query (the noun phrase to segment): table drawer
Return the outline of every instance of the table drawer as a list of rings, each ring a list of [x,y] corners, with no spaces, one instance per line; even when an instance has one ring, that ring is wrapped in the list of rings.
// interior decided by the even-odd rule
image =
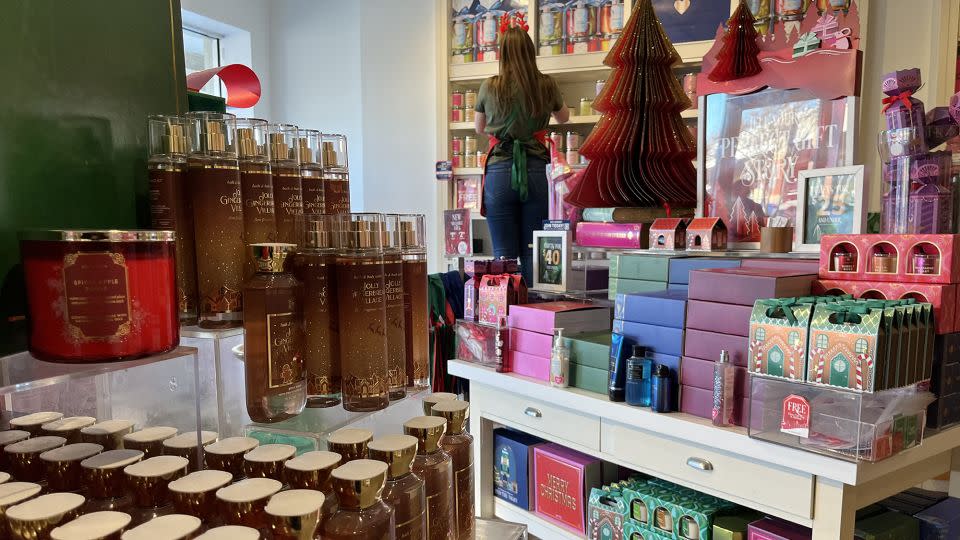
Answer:
[[[603,421],[601,431],[602,452],[645,469],[653,474],[658,473],[717,492],[724,493],[802,517],[812,517],[812,508],[815,480],[812,475],[746,460],[728,453],[658,435],[615,422]]]
[[[600,451],[600,420],[598,416],[590,415],[542,401],[484,386],[482,392],[476,392],[476,388],[471,390],[475,395],[470,398],[475,401],[478,396],[481,402],[480,408],[485,412],[503,419],[571,442],[592,450]]]

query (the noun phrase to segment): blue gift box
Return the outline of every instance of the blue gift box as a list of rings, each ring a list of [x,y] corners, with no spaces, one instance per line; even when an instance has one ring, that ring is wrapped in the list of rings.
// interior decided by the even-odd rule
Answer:
[[[667,285],[667,290],[673,290],[687,292],[689,291],[689,284],[681,284],[671,283]]]
[[[524,433],[505,428],[496,428],[494,432],[494,454],[493,459],[494,479],[494,495],[525,510],[534,510],[533,506],[534,500],[531,483],[533,479],[532,469],[533,461],[533,451],[535,447],[546,442],[537,437]]]
[[[738,259],[726,259],[706,257],[700,258],[690,258],[676,259],[672,261],[670,266],[668,280],[669,284],[678,284],[689,285],[689,272],[696,270],[714,268],[739,268],[742,262]]]
[[[614,318],[625,321],[684,329],[687,295],[686,291],[665,290],[663,291],[628,294],[618,294],[616,298]]]
[[[925,540],[955,539],[960,537],[960,499],[951,497],[919,513],[915,517],[920,520],[920,539]]]
[[[620,333],[629,338],[638,345],[645,347],[650,352],[676,356],[683,356],[683,338],[684,332],[682,328],[676,328],[631,322],[615,319],[613,325],[613,333]]]

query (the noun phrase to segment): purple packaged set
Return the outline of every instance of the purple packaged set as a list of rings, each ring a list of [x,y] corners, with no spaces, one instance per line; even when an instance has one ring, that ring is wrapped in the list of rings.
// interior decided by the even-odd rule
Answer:
[[[920,88],[922,83],[920,70],[915,68],[890,72],[882,77],[882,91],[887,96],[883,101],[883,110],[886,120],[887,130],[915,129],[914,138],[909,149],[904,155],[917,155],[927,152],[926,135],[925,131],[926,119],[924,104],[911,95]]]

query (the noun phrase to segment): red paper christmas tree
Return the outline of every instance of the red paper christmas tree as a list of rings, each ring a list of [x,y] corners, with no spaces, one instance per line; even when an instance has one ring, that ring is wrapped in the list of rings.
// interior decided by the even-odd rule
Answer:
[[[755,25],[755,19],[744,0],[740,0],[739,5],[728,21],[727,29],[722,38],[723,45],[717,55],[716,64],[707,77],[712,81],[719,82],[728,81],[751,76],[758,73],[762,70],[758,57],[760,50],[757,40],[758,35]]]
[[[638,0],[620,37],[603,62],[613,70],[593,105],[603,116],[583,143],[581,153],[591,161],[566,198],[567,203],[580,207],[643,206],[694,206],[696,202],[696,172],[692,162],[696,154],[694,139],[679,114],[691,105],[671,67],[681,60],[655,15],[651,0]]]

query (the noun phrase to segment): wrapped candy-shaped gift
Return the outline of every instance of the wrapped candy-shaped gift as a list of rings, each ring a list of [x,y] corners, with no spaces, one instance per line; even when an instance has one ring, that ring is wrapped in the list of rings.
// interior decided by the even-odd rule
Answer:
[[[887,97],[883,99],[883,110],[886,120],[887,133],[893,131],[901,141],[906,139],[906,146],[901,149],[904,153],[899,155],[916,155],[927,151],[925,127],[925,111],[923,103],[911,95],[921,87],[921,77],[919,68],[905,69],[883,75],[882,90]],[[911,136],[907,137],[908,132]]]
[[[911,183],[907,215],[908,227],[907,233],[920,234],[949,234],[953,232],[953,191],[950,181],[951,154],[947,152],[934,152],[913,160],[910,173]]]

